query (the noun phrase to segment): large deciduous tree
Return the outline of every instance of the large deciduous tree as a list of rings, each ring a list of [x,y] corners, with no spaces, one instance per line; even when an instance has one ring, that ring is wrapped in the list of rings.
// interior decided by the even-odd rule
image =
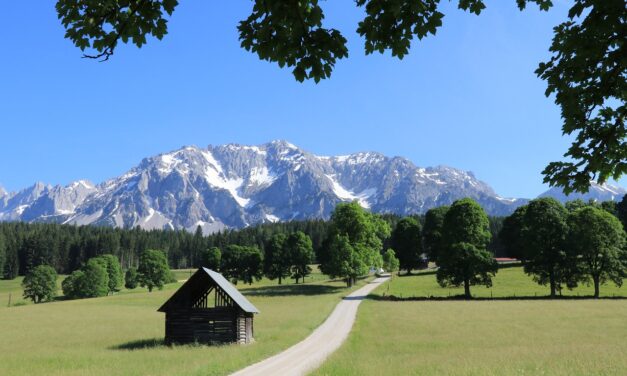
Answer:
[[[270,280],[278,279],[278,284],[282,284],[282,280],[287,277],[290,276],[292,263],[291,256],[286,247],[287,235],[283,233],[276,233],[266,243],[264,249],[265,252],[264,257],[264,273]]]
[[[97,297],[106,296],[109,292],[109,274],[105,263],[102,259],[92,258],[80,269],[73,272],[62,281],[62,289],[65,296],[72,299]]]
[[[4,272],[5,270],[4,265],[5,267],[6,249],[5,240],[3,235],[0,231],[0,279],[4,278]]]
[[[130,289],[134,289],[137,287],[138,283],[137,278],[138,278],[137,269],[131,267],[126,271],[125,276],[125,288]]]
[[[499,232],[499,236],[505,248],[506,252],[510,257],[514,257],[520,259],[524,259],[524,251],[525,253],[523,233],[525,222],[525,215],[527,206],[525,205],[518,208],[509,216],[504,219],[503,226]]]
[[[138,269],[138,276],[137,280],[141,287],[147,287],[150,293],[156,287],[161,290],[170,277],[170,271],[165,253],[159,250],[145,250],[140,255]]]
[[[321,267],[323,272],[333,277],[341,277],[345,279],[349,287],[355,283],[356,278],[367,273],[370,267],[377,266],[382,263],[381,255],[382,241],[390,235],[389,225],[379,217],[364,210],[357,202],[341,203],[337,205],[331,216],[331,223],[328,240],[324,243],[328,248]]]
[[[442,246],[442,235],[444,219],[449,208],[449,206],[442,206],[433,208],[427,211],[425,215],[425,223],[423,229],[423,233],[424,249],[429,259],[437,263],[438,256],[441,252],[440,250]]]
[[[263,255],[258,247],[249,246],[229,245],[224,250],[222,257],[221,272],[226,277],[236,284],[239,281],[250,284],[255,280],[260,280],[263,275]]]
[[[204,250],[201,256],[203,266],[213,270],[218,270],[220,265],[221,259],[221,250],[217,247],[211,247],[205,250]]]
[[[568,217],[569,233],[568,240],[569,248],[578,263],[577,268],[584,280],[592,280],[594,287],[594,297],[598,299],[600,285],[610,280],[618,286],[622,285],[623,278],[627,277],[627,251],[625,247],[625,233],[619,220],[609,213],[601,209],[593,207],[586,207],[571,213]]]
[[[625,125],[626,71],[624,39],[627,10],[624,0],[574,0],[568,14],[568,19],[554,28],[554,38],[550,47],[551,59],[538,65],[536,74],[547,82],[546,96],[554,95],[564,121],[562,128],[564,134],[576,136],[566,155],[571,161],[550,163],[543,172],[547,183],[563,187],[567,193],[573,190],[587,191],[591,180],[595,179],[602,183],[609,178],[618,178],[627,171],[627,129]],[[260,59],[276,63],[281,67],[288,67],[299,82],[309,78],[317,81],[329,78],[338,60],[348,57],[348,42],[339,30],[325,27],[323,9],[318,0],[253,0],[252,13],[238,25],[241,47],[257,55]],[[58,0],[56,6],[58,16],[66,30],[65,36],[84,52],[84,57],[108,60],[121,42],[143,46],[151,35],[160,40],[168,33],[168,20],[178,4],[178,0]],[[365,54],[388,53],[400,59],[409,53],[412,41],[434,35],[443,23],[440,0],[356,0],[354,4],[364,10],[364,18],[357,24],[357,31],[364,40]],[[478,15],[485,7],[484,0],[458,0],[458,7]],[[535,3],[544,11],[553,6],[553,0],[515,0],[521,11],[529,3]]]
[[[95,258],[97,261],[102,263],[106,270],[108,275],[108,292],[113,293],[120,290],[122,286],[123,282],[123,275],[120,263],[117,257],[113,255],[109,254],[105,254]]]
[[[40,265],[33,268],[23,279],[22,284],[24,290],[23,293],[24,298],[30,299],[35,303],[39,303],[52,300],[56,295],[57,287],[56,283],[57,277],[56,271],[50,265]]]
[[[616,208],[616,212],[617,216],[621,222],[625,231],[627,232],[627,194],[623,196],[622,200],[617,203]]]
[[[568,212],[561,203],[552,198],[542,198],[530,201],[524,212],[523,227],[518,244],[522,247],[522,258],[525,272],[533,277],[535,281],[542,285],[549,284],[551,297],[556,297],[556,291],[565,282],[567,286],[573,283],[572,264],[566,252],[566,237],[568,232],[567,217]]]
[[[382,257],[383,259],[383,267],[385,271],[392,272],[399,270],[400,263],[398,259],[395,255],[395,254],[394,250],[390,248],[384,253]]]
[[[407,217],[400,220],[392,232],[391,237],[391,245],[395,252],[400,264],[400,270],[405,270],[407,274],[411,274],[411,270],[418,268],[421,263],[420,257],[423,252],[422,241],[422,231],[420,223],[414,218]]]
[[[436,275],[438,282],[441,286],[464,286],[464,294],[467,299],[471,298],[470,285],[481,285],[492,286],[491,278],[498,271],[498,267],[490,252],[486,248],[491,238],[488,217],[480,205],[470,198],[465,198],[454,202],[445,215],[443,227],[443,245],[438,260],[439,267]]]
[[[291,267],[291,275],[297,284],[300,278],[304,283],[304,278],[311,273],[311,267],[309,266],[314,260],[314,254],[311,238],[299,230],[289,235],[285,243],[285,247],[287,248],[287,253],[289,256]]]

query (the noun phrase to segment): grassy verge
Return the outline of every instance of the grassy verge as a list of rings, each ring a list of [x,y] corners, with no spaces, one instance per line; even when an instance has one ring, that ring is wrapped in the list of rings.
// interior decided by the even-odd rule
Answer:
[[[627,375],[627,354],[623,342],[627,336],[627,300],[619,299],[553,300],[405,301],[391,301],[377,300],[384,294],[398,294],[420,296],[449,296],[449,290],[438,287],[434,275],[395,277],[388,286],[382,285],[360,307],[357,320],[347,341],[314,375],[564,375]],[[502,296],[509,294],[529,296],[547,294],[546,288],[536,289],[530,279],[517,267],[500,271],[492,294]],[[606,295],[625,294],[625,289],[603,287]],[[473,287],[473,295],[490,296],[488,289]],[[570,294],[589,294],[588,287]],[[451,295],[460,293],[453,288]]]
[[[151,293],[136,291],[100,298],[57,302],[0,309],[0,375],[28,375],[35,374],[58,375],[215,375],[226,374],[272,355],[303,339],[326,318],[342,296],[349,292],[341,281],[329,281],[317,273],[306,284],[277,286],[275,282],[264,280],[250,286],[237,286],[262,311],[255,319],[255,333],[256,343],[248,346],[230,345],[217,347],[195,346],[163,347],[164,316],[155,311],[181,283],[168,285],[164,290]]]

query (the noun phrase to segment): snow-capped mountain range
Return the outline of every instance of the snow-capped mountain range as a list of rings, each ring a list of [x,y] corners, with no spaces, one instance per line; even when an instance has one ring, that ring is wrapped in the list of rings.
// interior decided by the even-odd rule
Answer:
[[[0,220],[12,220],[101,225],[127,227],[186,229],[192,231],[201,225],[205,234],[225,228],[239,228],[258,223],[328,217],[338,202],[355,200],[373,212],[404,214],[425,213],[430,208],[451,203],[462,197],[474,197],[491,215],[506,215],[529,200],[502,198],[470,172],[444,166],[420,168],[402,157],[388,157],[375,152],[365,152],[331,157],[314,155],[284,141],[275,141],[258,146],[247,146],[232,144],[202,148],[191,146],[142,160],[140,164],[121,176],[96,185],[83,179],[63,187],[39,183],[15,193],[8,193],[0,188]],[[594,185],[585,199],[620,199],[627,191],[619,187]],[[561,191],[552,189],[543,194],[566,200]]]

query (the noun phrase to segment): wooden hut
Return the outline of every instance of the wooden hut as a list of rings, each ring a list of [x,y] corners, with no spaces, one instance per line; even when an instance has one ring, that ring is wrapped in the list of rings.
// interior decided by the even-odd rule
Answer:
[[[259,312],[234,286],[219,273],[206,268],[199,268],[173,295],[158,311],[165,313],[165,342],[169,344],[176,343],[191,343],[195,342],[208,344],[231,343],[249,343],[253,341],[253,314]]]

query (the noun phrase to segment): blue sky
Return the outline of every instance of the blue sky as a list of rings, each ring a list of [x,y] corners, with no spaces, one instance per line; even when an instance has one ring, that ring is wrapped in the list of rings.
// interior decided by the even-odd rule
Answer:
[[[570,141],[561,135],[560,109],[544,96],[545,84],[532,73],[539,62],[547,58],[553,27],[566,17],[568,3],[560,0],[550,12],[540,12],[533,6],[521,13],[513,0],[487,0],[488,7],[480,17],[457,10],[454,3],[443,2],[446,18],[437,36],[414,42],[411,53],[402,62],[387,55],[364,55],[363,42],[354,31],[362,15],[352,1],[323,1],[328,26],[340,29],[349,41],[350,57],[338,63],[331,79],[320,84],[296,82],[289,71],[263,61],[239,47],[236,25],[249,14],[252,2],[243,0],[224,2],[181,2],[169,23],[170,33],[160,42],[152,39],[145,47],[121,46],[109,62],[101,63],[80,58],[81,52],[63,37],[64,31],[56,17],[53,1],[34,6],[31,2],[8,2],[0,15],[0,38],[3,42],[0,65],[0,184],[8,190],[17,190],[39,181],[61,185],[84,177],[97,183],[123,173],[146,157],[191,144],[202,146],[227,143],[256,144],[282,138],[318,155],[337,155],[370,150],[407,157],[419,166],[447,165],[472,171],[504,197],[534,197],[546,189],[540,172],[548,162],[560,159]]]

